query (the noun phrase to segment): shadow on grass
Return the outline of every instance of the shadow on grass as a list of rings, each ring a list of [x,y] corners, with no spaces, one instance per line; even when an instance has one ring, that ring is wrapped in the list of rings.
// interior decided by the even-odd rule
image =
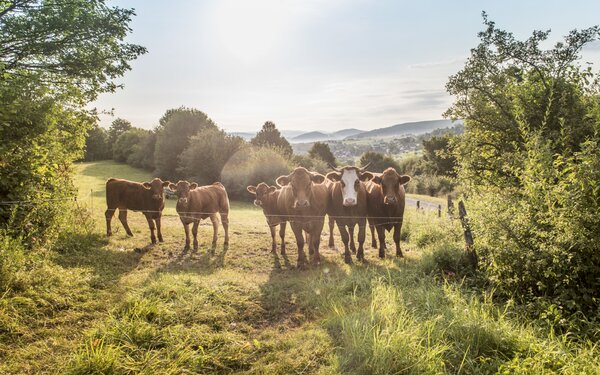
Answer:
[[[57,242],[56,249],[56,254],[54,258],[55,263],[65,268],[83,267],[91,269],[94,275],[93,286],[96,288],[116,284],[121,276],[131,271],[136,268],[143,254],[151,249],[154,245],[149,245],[141,249],[141,251],[127,251],[108,249],[108,240],[105,236],[98,233],[69,233]]]

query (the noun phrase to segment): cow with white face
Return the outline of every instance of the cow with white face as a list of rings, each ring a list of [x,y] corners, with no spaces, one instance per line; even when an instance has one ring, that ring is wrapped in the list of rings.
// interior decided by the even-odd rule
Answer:
[[[364,261],[364,248],[366,220],[367,214],[367,193],[365,183],[373,177],[371,173],[366,171],[367,166],[360,168],[352,166],[347,166],[340,169],[334,168],[334,171],[327,174],[327,179],[331,182],[328,187],[330,197],[328,211],[329,217],[336,222],[342,238],[345,248],[344,258],[346,263],[352,263],[350,249],[354,252],[356,251],[353,235],[355,225],[359,226],[358,239],[359,243],[357,257],[359,260]]]

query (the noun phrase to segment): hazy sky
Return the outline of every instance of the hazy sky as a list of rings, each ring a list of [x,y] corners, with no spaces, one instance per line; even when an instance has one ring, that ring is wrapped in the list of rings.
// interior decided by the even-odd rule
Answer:
[[[478,44],[477,33],[483,29],[481,13],[484,9],[498,27],[513,32],[518,38],[526,38],[535,29],[552,30],[550,39],[555,42],[573,28],[581,29],[600,23],[600,1],[474,1],[332,0],[118,0],[109,3],[135,9],[137,14],[131,25],[133,32],[127,40],[144,45],[150,51],[133,63],[133,69],[119,80],[126,87],[113,94],[104,94],[92,105],[101,110],[114,110],[114,117],[101,115],[101,124],[107,127],[116,116],[128,119],[137,127],[153,128],[166,109],[182,106],[193,107],[203,111],[226,131],[257,131],[266,120],[274,121],[280,129],[316,130],[331,131],[346,128],[373,129],[403,122],[438,119],[453,100],[444,89],[447,77],[462,68],[470,49]],[[600,42],[586,50],[585,58],[600,67]]]

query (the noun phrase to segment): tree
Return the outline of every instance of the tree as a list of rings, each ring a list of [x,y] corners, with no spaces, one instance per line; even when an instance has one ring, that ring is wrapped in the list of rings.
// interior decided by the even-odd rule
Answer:
[[[332,166],[336,166],[336,160],[328,144],[320,142],[315,142],[311,148],[308,153],[311,158],[315,158],[320,159],[327,163],[328,165]]]
[[[131,165],[135,167],[142,168],[151,171],[155,170],[154,160],[154,156],[156,141],[157,136],[155,131],[147,131],[145,137],[138,142],[133,148],[131,153],[127,159],[127,164]]]
[[[395,160],[388,156],[383,155],[383,154],[371,151],[368,151],[363,154],[360,159],[359,163],[360,167],[369,164],[368,170],[371,171],[381,173],[386,169],[390,167],[394,168],[400,173],[401,173],[399,164]]]
[[[191,138],[188,147],[184,150],[180,156],[180,164],[179,171],[185,178],[203,185],[212,184],[213,182],[220,181],[223,168],[232,156],[246,144],[242,137],[227,135],[224,131],[217,128],[210,128],[200,132]]]
[[[88,131],[86,138],[85,147],[84,161],[93,161],[110,159],[112,156],[110,152],[109,153],[110,148],[108,142],[108,135],[106,130],[95,123]]]
[[[253,145],[259,147],[266,147],[277,148],[281,151],[283,155],[289,157],[293,154],[293,150],[290,144],[280,133],[273,122],[269,121],[264,123],[261,130],[257,134],[250,142]]]
[[[140,150],[142,145],[150,135],[150,131],[138,128],[132,128],[122,133],[117,139],[112,148],[113,152],[113,159],[118,162],[124,163],[125,162],[132,164],[131,160],[128,159],[134,154]]]
[[[176,180],[184,177],[179,168],[179,157],[183,151],[187,148],[192,137],[200,132],[213,129],[218,130],[216,124],[204,113],[195,109],[181,107],[177,109],[168,110],[160,121],[165,124],[157,128],[157,136],[154,157],[154,161],[156,169],[155,174],[164,179]]]
[[[600,93],[598,77],[590,68],[582,69],[578,62],[582,46],[600,38],[599,26],[569,33],[562,42],[547,50],[543,48],[550,32],[535,31],[526,41],[518,41],[511,33],[497,29],[484,13],[485,30],[478,34],[481,40],[460,72],[450,77],[446,89],[457,98],[446,115],[465,119],[465,134],[451,142],[456,154],[460,179],[468,189],[471,221],[478,235],[476,244],[487,275],[499,293],[515,297],[525,302],[535,301],[535,306],[544,311],[550,307],[564,317],[572,313],[584,314],[591,319],[597,319],[600,299],[600,243],[597,239],[600,227],[597,214],[600,210],[600,152]]]
[[[133,128],[132,124],[127,120],[119,118],[113,120],[109,128],[108,133],[108,145],[112,148],[117,140],[120,136],[120,135],[129,130]]]
[[[129,62],[146,51],[143,47],[122,42],[130,31],[129,24],[134,11],[105,5],[105,1],[69,0],[42,1],[38,0],[0,1],[0,124],[0,176],[0,201],[33,201],[25,210],[23,206],[0,206],[0,227],[8,229],[11,234],[24,239],[30,244],[43,242],[56,235],[60,217],[66,212],[65,202],[74,192],[71,180],[71,162],[82,157],[86,134],[95,122],[95,112],[85,106],[101,93],[114,91],[118,86],[113,81],[130,69]]]
[[[424,155],[423,156],[424,161],[430,171],[437,175],[451,176],[455,176],[455,172],[454,170],[456,163],[456,159],[453,153],[451,142],[452,136],[447,134],[443,136],[434,136],[428,139],[424,139],[422,142]]]

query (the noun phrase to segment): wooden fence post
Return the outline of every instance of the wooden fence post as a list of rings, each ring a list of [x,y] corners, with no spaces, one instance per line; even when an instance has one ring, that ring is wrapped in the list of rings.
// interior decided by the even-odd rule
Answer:
[[[451,218],[453,218],[454,208],[454,203],[453,203],[451,195],[448,195],[447,198],[447,206],[448,216]]]
[[[420,208],[420,201],[418,200],[417,199],[416,206],[417,212]]]
[[[459,217],[464,231],[464,235],[466,246],[465,250],[470,261],[472,268],[476,270],[478,261],[476,252],[473,246],[473,236],[471,230],[469,221],[467,215],[466,209],[462,200],[458,204]]]
[[[442,206],[440,203],[438,206],[438,217],[441,218]]]

